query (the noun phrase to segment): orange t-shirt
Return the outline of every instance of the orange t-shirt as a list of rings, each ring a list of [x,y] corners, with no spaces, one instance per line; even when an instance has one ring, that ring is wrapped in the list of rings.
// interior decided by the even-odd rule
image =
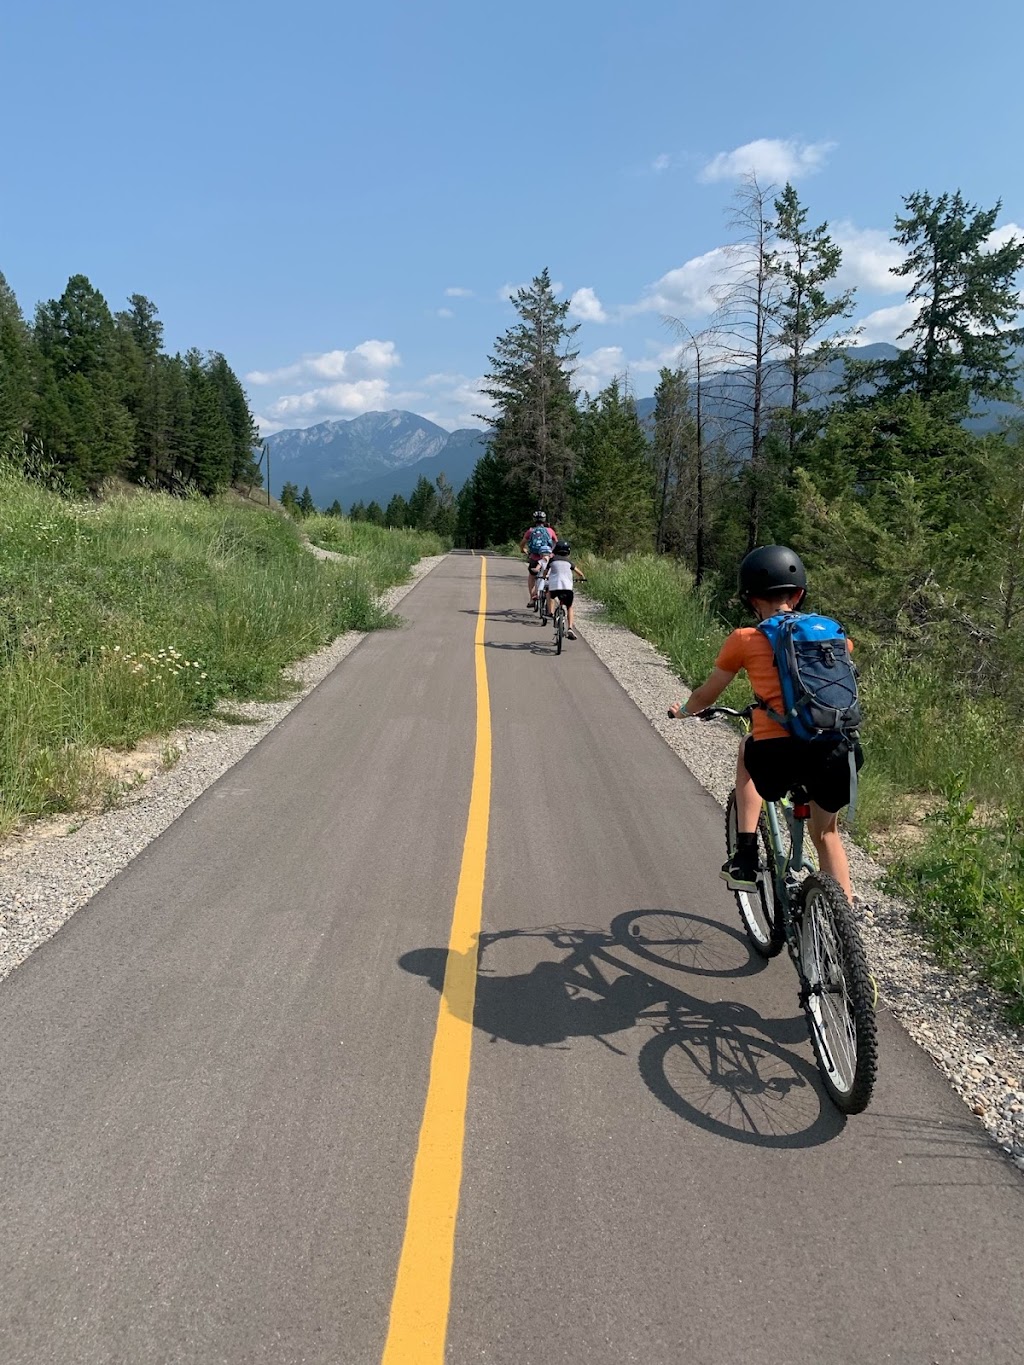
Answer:
[[[714,665],[725,672],[736,673],[745,670],[756,698],[780,714],[783,707],[781,684],[774,660],[772,646],[764,634],[754,627],[741,627],[733,631],[724,641]],[[788,737],[785,728],[770,718],[765,710],[758,708],[753,714],[753,735],[755,739],[778,738]],[[848,651],[853,652],[853,642],[847,638]]]

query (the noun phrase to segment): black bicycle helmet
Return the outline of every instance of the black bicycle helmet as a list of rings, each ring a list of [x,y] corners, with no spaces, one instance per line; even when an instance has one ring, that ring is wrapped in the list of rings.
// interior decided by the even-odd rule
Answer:
[[[806,593],[807,585],[806,569],[798,555],[786,546],[771,545],[758,548],[748,553],[741,563],[739,571],[739,594],[745,605],[749,606],[753,597],[765,597],[769,593],[788,588],[800,590],[802,595]]]
[[[545,524],[547,521],[547,514],[543,511],[539,510],[534,512],[533,519],[534,524]]]
[[[569,542],[564,540],[557,540],[554,545],[553,550],[553,554],[559,556],[568,556],[571,552],[571,546]]]

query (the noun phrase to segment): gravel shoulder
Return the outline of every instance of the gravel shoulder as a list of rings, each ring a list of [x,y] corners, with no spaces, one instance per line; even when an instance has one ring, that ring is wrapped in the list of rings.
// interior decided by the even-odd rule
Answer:
[[[130,782],[136,772],[143,777],[154,768],[153,753],[160,752],[172,759],[174,765],[149,777],[124,796],[115,807],[100,814],[71,816],[32,825],[23,835],[0,842],[0,981],[64,924],[212,784],[247,753],[365,638],[364,632],[347,632],[318,652],[296,663],[287,673],[297,688],[286,700],[270,703],[227,703],[224,708],[233,719],[201,729],[183,728],[143,748],[135,766],[130,753],[120,766],[121,776]],[[413,569],[410,581],[386,591],[380,599],[384,609],[391,612],[419,580],[445,559],[445,555],[426,557]],[[316,548],[318,558],[339,557]]]
[[[994,992],[975,975],[947,970],[935,961],[905,904],[883,893],[879,884],[885,870],[854,843],[847,842],[860,927],[883,1004],[933,1060],[1000,1147],[1024,1173],[1024,1032],[1007,1023]],[[709,792],[723,805],[734,782],[737,734],[722,722],[688,723],[668,719],[667,706],[689,694],[657,649],[625,628],[604,620],[601,603],[576,595],[576,628],[652,725]]]

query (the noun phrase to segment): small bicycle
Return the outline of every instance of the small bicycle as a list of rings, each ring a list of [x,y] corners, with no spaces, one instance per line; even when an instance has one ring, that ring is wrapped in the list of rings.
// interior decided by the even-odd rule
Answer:
[[[556,655],[561,655],[563,643],[568,627],[568,616],[566,607],[559,597],[556,602],[553,621]]]
[[[539,620],[542,625],[546,623],[547,603],[547,575],[538,573],[536,577],[536,583],[537,595],[535,601],[535,609],[538,613]]]
[[[765,802],[757,829],[758,875],[756,892],[734,891],[743,926],[755,951],[767,960],[787,947],[800,981],[799,1000],[805,1013],[813,1047],[825,1088],[835,1105],[847,1115],[862,1112],[870,1102],[877,1069],[876,984],[869,971],[864,950],[850,904],[836,880],[818,871],[805,842],[805,825],[811,811],[806,793],[797,787],[781,802]],[[711,705],[697,715],[702,721],[724,716],[739,718],[749,726],[756,705],[752,703],[741,710]],[[728,798],[725,818],[727,851],[731,857],[738,845],[735,791]]]

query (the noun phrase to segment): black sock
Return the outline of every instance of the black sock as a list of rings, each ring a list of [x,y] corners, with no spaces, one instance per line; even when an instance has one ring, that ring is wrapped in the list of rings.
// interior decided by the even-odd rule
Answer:
[[[756,851],[756,833],[749,833],[739,832],[737,836],[737,851],[742,852],[752,852]]]

